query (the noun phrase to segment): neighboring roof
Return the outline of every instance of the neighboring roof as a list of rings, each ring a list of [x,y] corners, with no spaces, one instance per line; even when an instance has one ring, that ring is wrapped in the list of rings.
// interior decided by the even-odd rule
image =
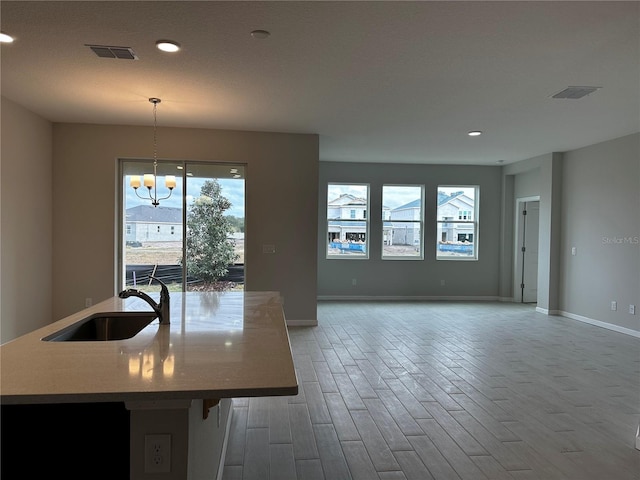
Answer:
[[[461,191],[455,192],[451,194],[450,195],[440,191],[438,193],[438,206],[448,202],[453,199],[459,196],[464,196],[469,200],[471,201],[471,204],[473,204],[473,200],[471,200],[471,198],[464,195],[464,191]]]
[[[349,194],[341,194],[341,196],[327,203],[330,206],[339,206],[360,205],[366,205],[366,200],[362,198]]]
[[[450,195],[439,191],[438,194],[438,204],[439,206],[450,201],[455,198],[461,196],[465,197],[468,203],[473,204],[473,200],[465,195],[463,191],[455,192]],[[393,211],[404,209],[416,208],[421,206],[421,199],[417,199],[398,207],[394,208]]]
[[[394,208],[393,211],[395,211],[405,209],[420,207],[421,205],[421,199],[417,199],[415,200],[410,202],[404,205]]]
[[[163,223],[182,224],[182,210],[181,208],[146,205],[141,205],[126,209],[126,222],[159,223]]]

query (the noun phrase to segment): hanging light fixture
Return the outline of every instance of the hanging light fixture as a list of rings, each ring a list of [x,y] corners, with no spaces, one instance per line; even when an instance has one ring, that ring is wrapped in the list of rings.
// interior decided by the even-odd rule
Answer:
[[[141,185],[141,180],[139,175],[132,175],[130,181],[130,185],[134,190],[139,198],[146,200],[151,200],[152,205],[157,208],[159,201],[167,199],[171,196],[173,190],[176,186],[176,177],[168,174],[165,178],[165,185],[169,190],[169,195],[158,199],[157,192],[157,106],[161,101],[161,99],[153,97],[148,101],[153,104],[154,130],[154,151],[153,174],[143,174],[142,185],[148,189],[147,196],[140,195],[138,189]]]

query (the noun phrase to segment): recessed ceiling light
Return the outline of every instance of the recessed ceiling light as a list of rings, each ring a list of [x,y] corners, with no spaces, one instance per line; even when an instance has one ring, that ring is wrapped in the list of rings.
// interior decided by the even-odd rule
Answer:
[[[176,52],[180,50],[180,44],[176,42],[169,40],[158,40],[156,43],[156,47],[160,50],[166,52]]]
[[[14,40],[14,38],[6,33],[0,32],[0,43],[12,43]]]
[[[468,136],[474,137],[476,136],[480,136],[482,133],[482,131],[469,131],[468,134]]]
[[[266,38],[270,36],[270,32],[269,32],[265,30],[255,30],[251,32],[251,36],[254,38],[262,39]]]

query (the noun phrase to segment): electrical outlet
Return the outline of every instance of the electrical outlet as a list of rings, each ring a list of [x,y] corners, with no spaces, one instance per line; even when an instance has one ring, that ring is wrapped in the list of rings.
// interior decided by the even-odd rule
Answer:
[[[86,299],[85,297],[85,307],[87,308],[92,306],[93,304],[92,299],[91,297],[87,297]]]
[[[169,473],[171,470],[171,434],[151,434],[149,435],[145,435],[145,445],[144,468],[144,473]]]
[[[615,301],[611,301],[611,309],[612,311],[616,311],[617,309],[617,302]]]
[[[352,286],[356,286],[357,284],[357,280],[358,279],[354,278],[352,280]]]
[[[628,311],[629,313],[630,314],[635,315],[635,305],[631,304],[630,303]]]
[[[446,283],[444,279],[441,279],[440,281],[440,285],[443,286],[445,286],[445,282]]]

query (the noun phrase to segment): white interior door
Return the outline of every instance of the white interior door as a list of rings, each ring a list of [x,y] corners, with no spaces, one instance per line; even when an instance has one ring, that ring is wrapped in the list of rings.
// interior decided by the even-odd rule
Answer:
[[[539,201],[523,202],[522,219],[523,226],[522,259],[522,288],[521,301],[524,303],[537,303],[538,258],[539,209]]]

